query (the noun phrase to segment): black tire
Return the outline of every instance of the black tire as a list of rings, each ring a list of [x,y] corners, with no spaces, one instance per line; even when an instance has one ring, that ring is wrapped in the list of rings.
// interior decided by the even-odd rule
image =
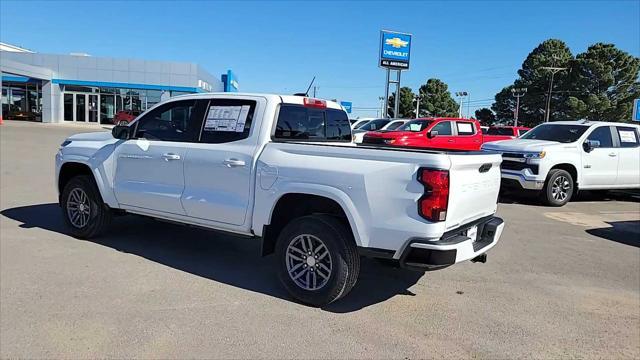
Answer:
[[[111,223],[112,217],[112,213],[110,209],[103,201],[93,178],[86,175],[79,175],[71,179],[64,187],[60,200],[64,220],[73,236],[82,239],[88,239],[96,237],[104,233]],[[74,190],[83,192],[86,194],[88,207],[88,214],[86,223],[82,226],[74,224],[71,213],[68,207],[70,203],[70,198]]]
[[[360,268],[360,260],[353,236],[346,221],[327,215],[310,215],[297,218],[286,225],[279,235],[276,246],[276,250],[278,265],[278,273],[280,280],[289,293],[297,300],[306,304],[319,307],[333,302],[349,293],[356,283]],[[300,285],[289,275],[288,266],[289,259],[287,253],[290,244],[294,244],[301,235],[310,235],[326,246],[331,263],[331,270],[325,284],[316,289],[306,289]],[[304,268],[314,268],[305,262]],[[320,260],[310,260],[313,262],[318,261],[319,266]],[[304,270],[300,270],[296,275]]]
[[[549,206],[559,207],[563,206],[568,202],[569,202],[574,193],[574,180],[571,175],[567,171],[560,169],[552,169],[549,173],[541,194],[542,199],[545,204]],[[558,193],[558,186],[561,185],[556,183],[561,181],[564,179],[562,192],[564,192],[564,195]]]

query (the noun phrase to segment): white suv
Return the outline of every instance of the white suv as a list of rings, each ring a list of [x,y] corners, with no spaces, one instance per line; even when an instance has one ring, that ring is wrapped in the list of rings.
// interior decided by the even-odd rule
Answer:
[[[502,177],[504,186],[540,191],[542,199],[550,206],[564,206],[577,190],[598,190],[640,188],[640,125],[627,123],[574,121],[543,123],[528,132],[522,138],[486,143],[481,149],[503,152]]]

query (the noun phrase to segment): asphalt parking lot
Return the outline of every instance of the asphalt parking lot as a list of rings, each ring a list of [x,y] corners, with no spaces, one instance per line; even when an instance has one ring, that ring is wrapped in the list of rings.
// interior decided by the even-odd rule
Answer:
[[[360,281],[348,297],[324,309],[309,308],[291,301],[276,279],[272,257],[259,257],[259,242],[132,216],[118,218],[109,234],[93,241],[81,241],[67,235],[56,201],[54,182],[54,155],[65,136],[93,128],[8,122],[0,126],[0,358],[178,358],[460,358],[573,357],[584,358],[640,358],[640,198],[624,194],[607,197],[586,195],[562,208],[541,207],[528,198],[502,199],[497,213],[507,221],[501,242],[489,254],[487,264],[464,263],[439,271],[422,274],[386,267],[375,261],[363,261]]]

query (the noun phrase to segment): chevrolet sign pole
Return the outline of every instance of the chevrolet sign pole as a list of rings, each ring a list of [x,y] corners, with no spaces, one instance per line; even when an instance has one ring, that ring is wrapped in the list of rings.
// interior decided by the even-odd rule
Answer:
[[[394,109],[394,117],[399,117],[399,103],[401,84],[401,71],[409,69],[409,65],[411,42],[411,34],[382,30],[381,33],[381,40],[379,56],[379,66],[386,69],[385,98],[385,105],[383,111],[383,117],[388,118],[388,109],[389,89],[391,83],[396,85]],[[395,80],[391,80],[391,71],[395,72]]]

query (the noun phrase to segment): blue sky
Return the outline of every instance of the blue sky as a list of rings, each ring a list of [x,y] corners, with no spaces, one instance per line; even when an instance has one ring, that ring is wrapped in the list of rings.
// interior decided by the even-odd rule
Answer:
[[[446,82],[452,92],[466,89],[471,95],[471,113],[476,108],[490,105],[496,92],[513,81],[522,62],[529,52],[544,39],[553,38],[563,39],[575,54],[596,42],[609,42],[636,56],[640,56],[640,1],[548,1],[348,2],[171,2],[106,2],[73,1],[69,2],[0,1],[0,40],[46,53],[86,52],[92,55],[146,59],[197,62],[216,76],[231,68],[237,73],[242,91],[288,93],[303,91],[315,74],[319,97],[352,100],[354,108],[379,108],[378,97],[384,94],[385,72],[377,66],[380,29],[390,29],[413,34],[411,70],[403,73],[402,83],[415,89],[429,78],[436,77]],[[373,110],[357,110],[353,116],[376,115]]]

